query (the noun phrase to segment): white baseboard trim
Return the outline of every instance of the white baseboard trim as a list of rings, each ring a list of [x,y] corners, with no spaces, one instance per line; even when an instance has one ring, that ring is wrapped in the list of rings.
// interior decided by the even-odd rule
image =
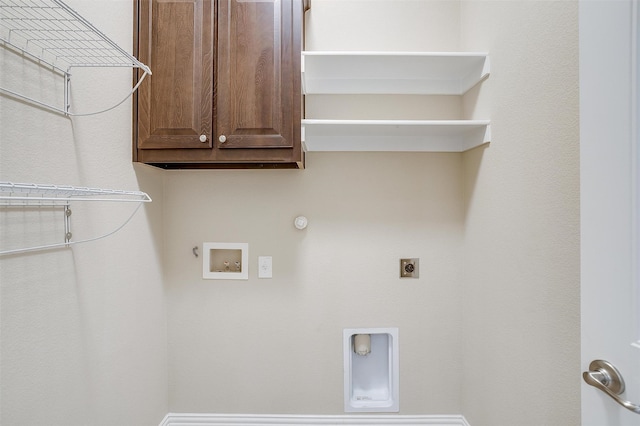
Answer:
[[[180,413],[168,413],[159,426],[262,426],[285,425],[347,425],[370,426],[392,426],[396,425],[411,426],[470,426],[463,415],[335,415],[258,415],[236,414],[202,414]]]

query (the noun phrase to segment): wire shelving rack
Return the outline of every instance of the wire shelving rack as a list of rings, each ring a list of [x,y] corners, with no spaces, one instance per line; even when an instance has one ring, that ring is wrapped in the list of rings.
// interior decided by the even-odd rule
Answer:
[[[147,203],[152,201],[147,193],[140,191],[131,191],[57,185],[46,185],[30,183],[22,183],[0,182],[0,209],[20,207],[59,207],[63,210],[64,232],[64,242],[0,251],[0,256],[5,255],[58,248],[101,239],[111,235],[123,228],[133,217],[143,203]],[[71,203],[81,201],[102,202],[138,203],[129,217],[119,226],[114,230],[106,234],[84,240],[72,241],[71,222]]]
[[[63,79],[63,107],[57,106],[0,86],[0,91],[28,102],[69,116],[88,115],[98,114],[114,108],[122,103],[134,93],[151,70],[144,64],[128,53],[100,31],[74,10],[60,0],[0,0],[0,45],[25,56],[61,75]],[[129,67],[142,70],[141,75],[131,91],[122,101],[104,110],[82,114],[71,111],[69,101],[71,70],[75,67]]]

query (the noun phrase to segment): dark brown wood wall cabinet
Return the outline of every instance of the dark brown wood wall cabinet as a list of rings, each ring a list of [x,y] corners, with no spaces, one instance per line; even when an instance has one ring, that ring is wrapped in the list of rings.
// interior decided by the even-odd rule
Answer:
[[[145,79],[134,98],[134,161],[170,168],[223,168],[264,167],[303,168],[300,130],[302,97],[300,83],[300,62],[302,42],[303,0],[137,0],[134,48],[139,59],[150,67],[153,74]]]

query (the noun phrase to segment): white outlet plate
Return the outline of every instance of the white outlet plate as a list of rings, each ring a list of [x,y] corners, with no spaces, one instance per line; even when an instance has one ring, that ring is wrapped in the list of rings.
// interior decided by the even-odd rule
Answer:
[[[272,256],[258,256],[258,278],[272,278]]]

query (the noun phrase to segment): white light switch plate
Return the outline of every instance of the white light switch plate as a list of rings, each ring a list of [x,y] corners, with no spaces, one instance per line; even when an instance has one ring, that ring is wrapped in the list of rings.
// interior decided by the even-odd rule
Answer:
[[[272,278],[272,256],[258,256],[258,278]]]

